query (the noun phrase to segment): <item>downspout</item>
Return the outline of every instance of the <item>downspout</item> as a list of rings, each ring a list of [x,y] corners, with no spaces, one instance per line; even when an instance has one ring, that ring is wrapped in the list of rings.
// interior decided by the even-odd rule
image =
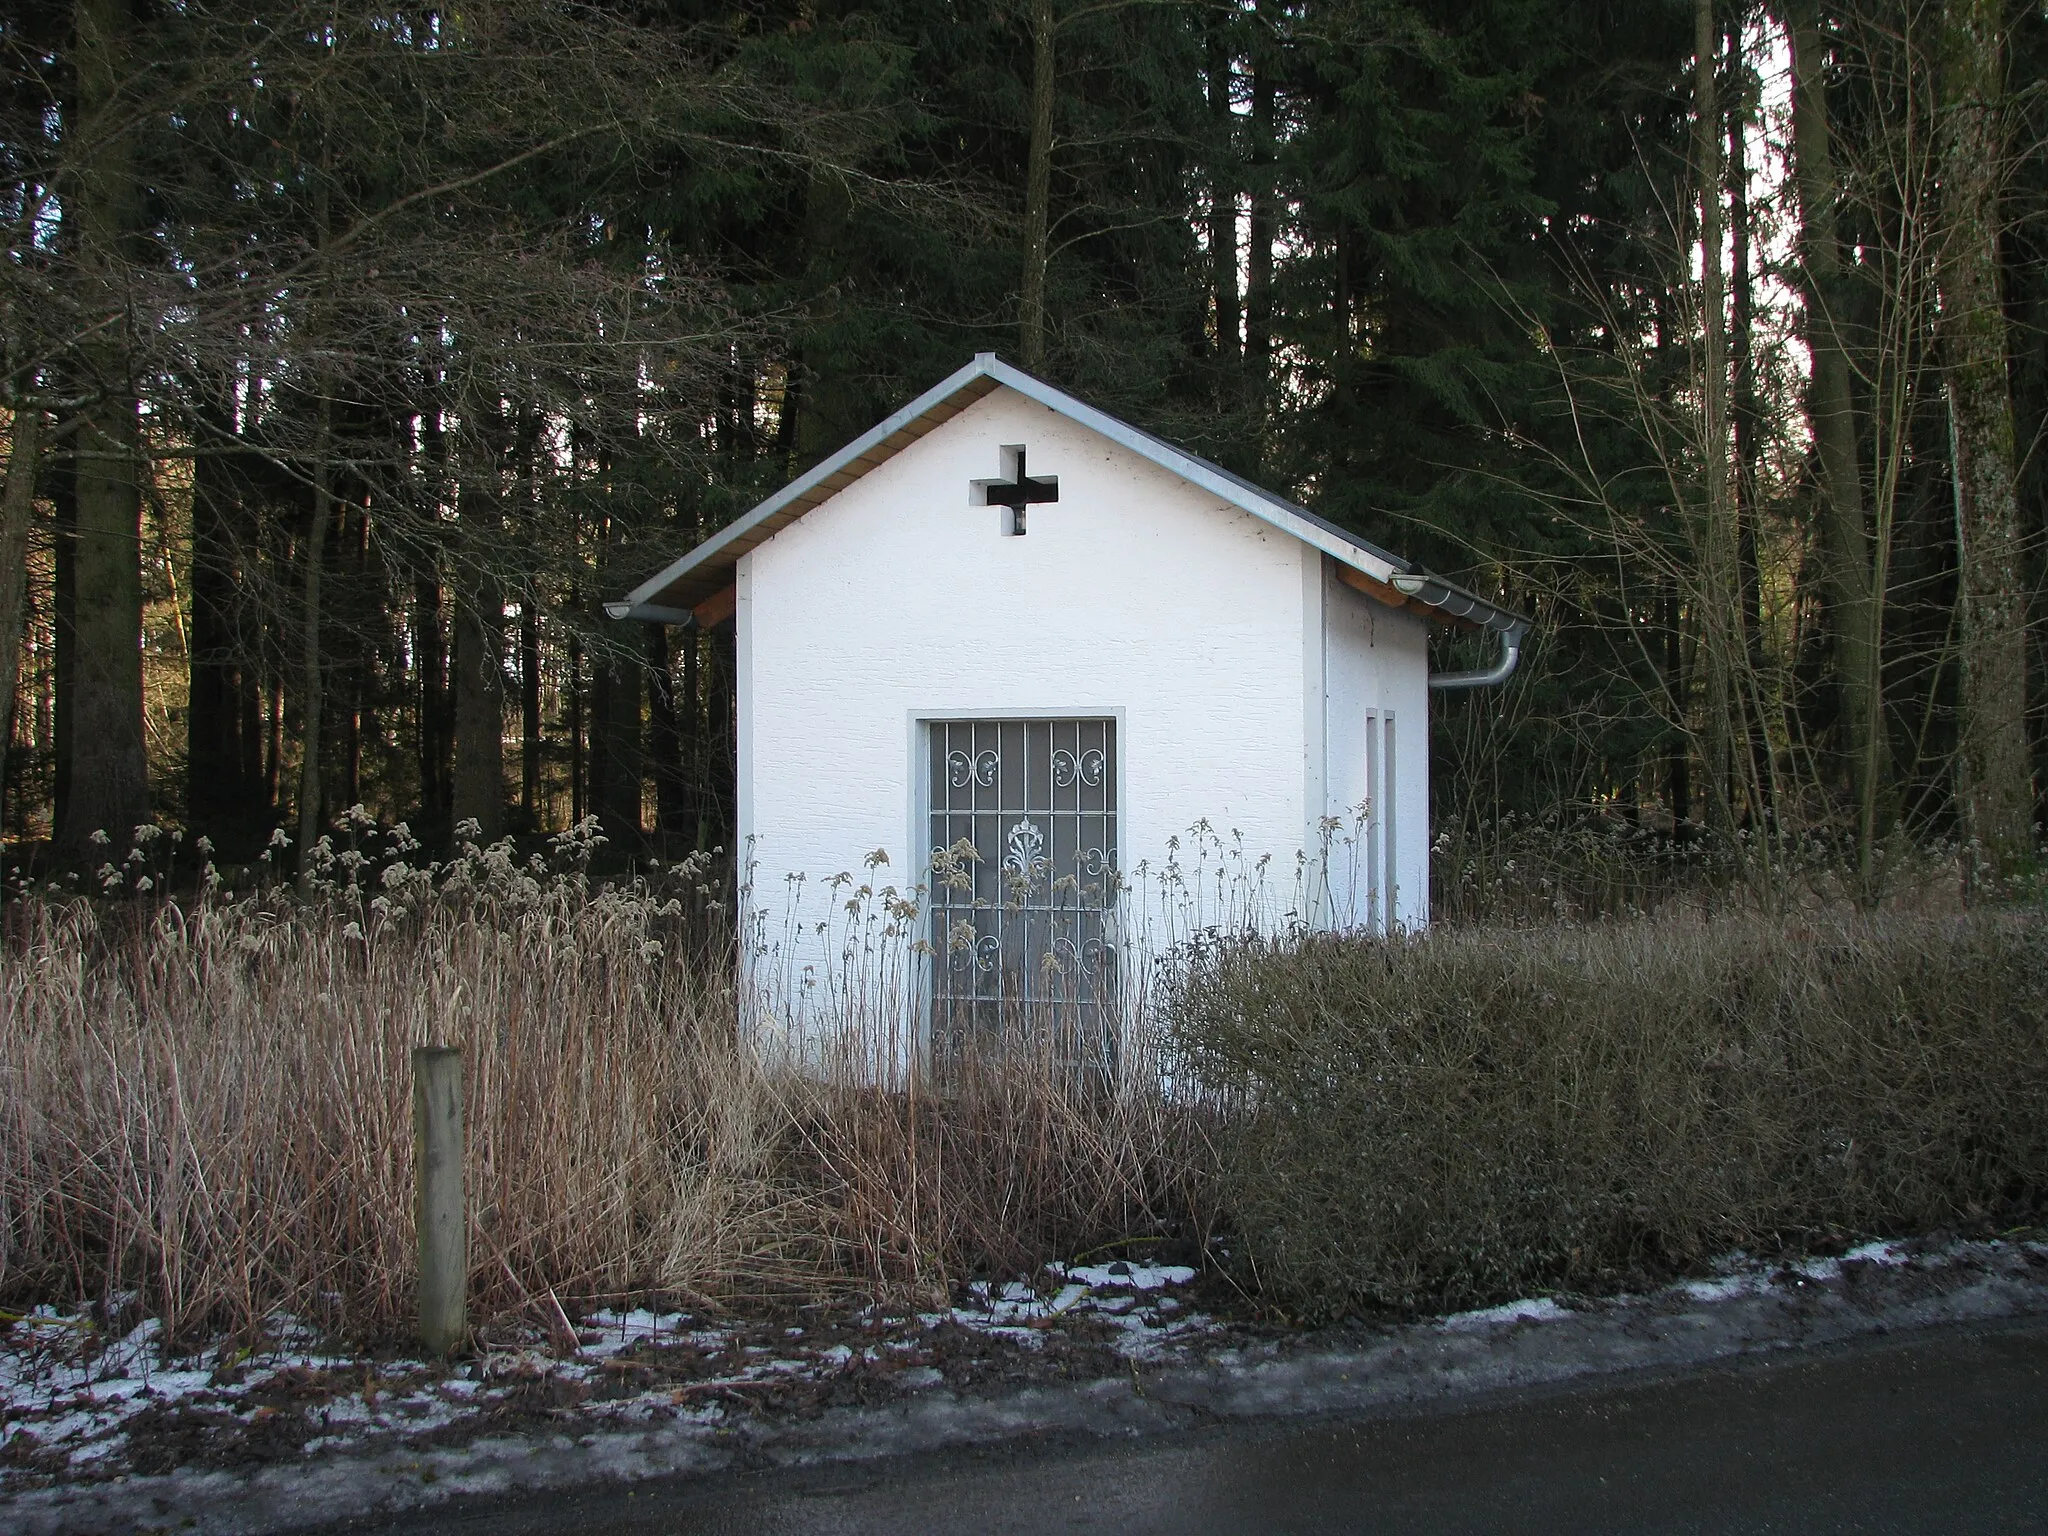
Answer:
[[[1483,669],[1433,674],[1427,682],[1431,691],[1447,691],[1495,686],[1505,681],[1516,669],[1519,662],[1522,639],[1527,626],[1518,626],[1512,630],[1501,632],[1501,654],[1494,664]]]
[[[1495,686],[1507,680],[1517,668],[1530,621],[1507,614],[1428,576],[1402,573],[1392,576],[1390,583],[1401,593],[1453,617],[1476,616],[1481,625],[1500,636],[1500,656],[1490,667],[1432,675],[1427,681],[1430,691],[1453,691]]]

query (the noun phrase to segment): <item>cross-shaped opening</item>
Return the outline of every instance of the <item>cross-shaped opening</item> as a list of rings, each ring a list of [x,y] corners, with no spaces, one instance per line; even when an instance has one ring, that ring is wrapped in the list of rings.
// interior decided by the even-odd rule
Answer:
[[[1026,448],[1022,445],[1003,445],[1000,450],[1003,479],[971,481],[971,504],[978,506],[1001,506],[1009,509],[1002,532],[1010,537],[1026,534],[1026,508],[1029,504],[1058,502],[1058,476],[1029,477],[1026,472]]]

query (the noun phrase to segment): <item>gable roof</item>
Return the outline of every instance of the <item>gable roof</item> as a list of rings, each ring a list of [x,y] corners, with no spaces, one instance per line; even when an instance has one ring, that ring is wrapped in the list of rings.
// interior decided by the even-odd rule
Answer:
[[[1092,430],[1158,466],[1331,556],[1348,584],[1394,607],[1417,607],[1425,616],[1495,632],[1511,645],[1519,642],[1530,621],[1433,575],[1209,461],[1112,416],[985,352],[805,473],[605,609],[613,618],[668,623],[694,623],[699,605],[715,604],[732,581],[740,557],[999,387],[1006,387]]]

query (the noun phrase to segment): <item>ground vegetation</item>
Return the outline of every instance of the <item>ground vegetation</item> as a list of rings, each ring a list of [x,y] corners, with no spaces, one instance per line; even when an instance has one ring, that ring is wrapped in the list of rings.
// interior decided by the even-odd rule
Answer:
[[[2038,916],[1895,912],[1872,917],[1840,912],[1796,917],[1685,913],[1616,924],[1464,929],[1393,942],[1219,940],[1198,947],[1173,987],[1174,1040],[1194,1076],[1221,1097],[1221,1203],[1232,1212],[1245,1266],[1275,1303],[1315,1318],[1385,1309],[1441,1310],[1545,1291],[1594,1292],[1700,1268],[1730,1253],[1774,1254],[1839,1244],[1854,1235],[2035,1222],[2048,1195],[2047,1080],[2038,1065],[2048,1020]]]
[[[473,1322],[550,1330],[566,1312],[645,1303],[744,1317],[819,1302],[941,1308],[966,1285],[1029,1278],[1060,1261],[1147,1258],[1200,1265],[1247,1306],[1294,1318],[1453,1308],[1539,1292],[1602,1293],[1708,1269],[1738,1251],[1766,1257],[1936,1231],[1983,1233],[2038,1220],[2048,1203],[2048,967],[2038,909],[1958,907],[1953,859],[1916,900],[1868,914],[1836,889],[1791,912],[1733,905],[1711,882],[1685,880],[1649,914],[1561,917],[1539,879],[1495,892],[1505,918],[1390,939],[1199,929],[1152,965],[1127,1028],[1091,1043],[1027,1018],[975,1051],[920,1052],[883,986],[847,989],[795,1037],[747,1006],[732,965],[732,919],[701,857],[628,878],[593,879],[594,820],[535,856],[466,836],[446,861],[361,816],[316,846],[310,884],[276,868],[164,893],[171,833],[100,866],[96,897],[43,894],[9,904],[0,972],[0,1308],[82,1304],[157,1318],[172,1343],[270,1336],[282,1323],[364,1343],[403,1344],[417,1315],[410,1051],[429,1042],[463,1048]],[[915,958],[917,892],[855,893],[845,942],[882,975]]]

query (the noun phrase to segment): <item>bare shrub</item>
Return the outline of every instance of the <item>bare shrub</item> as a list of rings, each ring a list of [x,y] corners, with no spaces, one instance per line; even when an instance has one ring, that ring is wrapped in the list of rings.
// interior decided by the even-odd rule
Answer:
[[[1314,938],[1284,942],[1214,940],[1195,948],[1167,1003],[1188,1068],[1232,1110],[1221,1146],[1223,1195],[1260,1282],[1287,1305],[1313,1316],[1364,1306],[1439,1307],[1486,1302],[1544,1287],[1597,1288],[1697,1264],[1722,1252],[2038,1215],[2048,1202],[2048,928],[2038,916],[1893,914],[1774,923],[1757,917],[1674,916],[1587,927],[1453,929],[1389,941]]]

